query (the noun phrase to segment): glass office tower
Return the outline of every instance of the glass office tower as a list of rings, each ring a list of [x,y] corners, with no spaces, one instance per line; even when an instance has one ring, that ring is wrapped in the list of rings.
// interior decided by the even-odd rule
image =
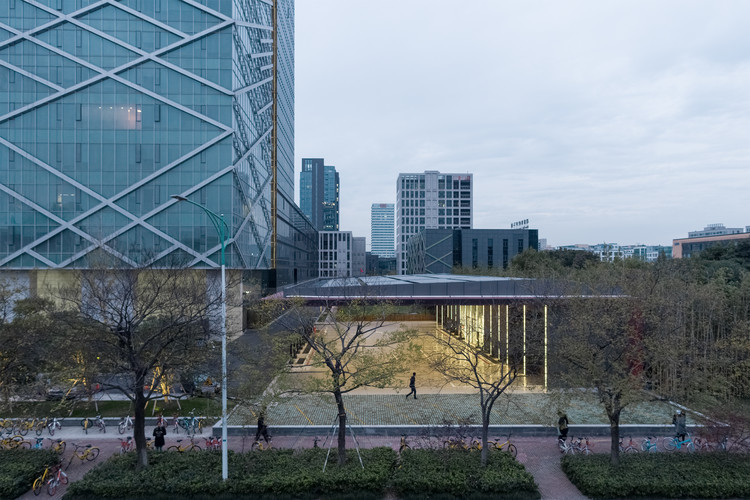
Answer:
[[[319,231],[339,231],[339,202],[340,180],[339,175],[334,166],[325,166],[323,158],[303,158],[300,176],[300,206],[302,211]]]
[[[395,255],[394,238],[395,237],[394,204],[390,203],[377,203],[371,205],[371,253],[386,258],[393,258]]]
[[[277,280],[288,281],[296,264],[289,255],[308,254],[287,249],[291,241],[314,252],[314,235],[299,225],[293,206],[294,0],[201,0],[124,0],[104,3],[92,0],[5,0],[0,3],[0,268],[15,269],[87,267],[94,252],[103,251],[126,266],[168,264],[177,259],[194,267],[216,267],[220,248],[219,235],[199,208],[172,199],[171,195],[181,195],[225,217],[230,229],[226,258],[228,267],[239,269],[277,269]]]

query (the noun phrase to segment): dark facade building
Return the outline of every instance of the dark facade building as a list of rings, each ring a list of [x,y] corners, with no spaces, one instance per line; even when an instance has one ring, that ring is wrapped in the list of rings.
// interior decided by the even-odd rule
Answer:
[[[454,268],[480,268],[507,267],[512,258],[528,249],[538,250],[538,230],[534,229],[426,229],[408,240],[408,274],[440,274],[451,273]]]
[[[339,231],[339,175],[334,166],[325,166],[323,158],[303,158],[300,176],[300,207],[303,213],[307,216],[318,231]]]

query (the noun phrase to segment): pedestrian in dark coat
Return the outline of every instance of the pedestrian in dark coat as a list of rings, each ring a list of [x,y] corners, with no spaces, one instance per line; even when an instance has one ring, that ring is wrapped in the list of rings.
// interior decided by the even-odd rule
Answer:
[[[165,426],[161,425],[157,425],[153,432],[155,449],[158,451],[162,451],[162,449],[165,444],[165,437],[167,433]]]
[[[270,440],[267,426],[265,423],[265,409],[262,409],[259,414],[257,424],[257,430],[255,440],[257,443],[262,435],[267,444]]]
[[[672,423],[675,427],[675,435],[680,441],[684,441],[686,437],[686,416],[679,408],[673,416]]]
[[[413,394],[415,400],[416,398],[417,400],[415,382],[416,373],[414,372],[410,379],[409,386],[411,390],[411,392],[405,396],[407,400],[409,396]]]
[[[558,439],[564,442],[567,438],[569,421],[567,415],[562,411],[558,409],[558,423],[559,435]]]

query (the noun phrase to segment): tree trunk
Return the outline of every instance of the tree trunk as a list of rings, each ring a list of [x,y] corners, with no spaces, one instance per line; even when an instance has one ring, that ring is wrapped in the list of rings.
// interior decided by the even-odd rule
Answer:
[[[482,438],[481,459],[481,463],[482,467],[486,467],[487,463],[488,449],[488,429],[490,417],[490,413],[491,409],[483,409],[482,422]]]
[[[607,413],[610,422],[611,442],[611,455],[610,460],[612,466],[618,466],[620,461],[619,456],[619,422],[621,409],[617,408],[617,409]]]
[[[143,391],[145,379],[139,378],[136,382],[134,394],[134,409],[133,430],[137,456],[136,469],[146,468],[148,465],[148,459],[145,432],[145,418],[146,406],[148,402]]]
[[[334,394],[337,405],[339,422],[338,437],[338,461],[339,465],[344,465],[346,461],[346,411],[344,406],[341,392],[337,389]]]

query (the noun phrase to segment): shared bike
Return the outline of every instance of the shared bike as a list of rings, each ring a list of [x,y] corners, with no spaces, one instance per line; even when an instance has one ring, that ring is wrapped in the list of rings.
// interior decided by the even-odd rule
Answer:
[[[85,460],[92,461],[98,457],[100,450],[98,447],[94,447],[90,444],[84,445],[79,445],[75,443],[70,443],[75,447],[73,454],[70,459],[66,467],[66,471],[69,468],[74,458],[78,459],[82,462]]]

